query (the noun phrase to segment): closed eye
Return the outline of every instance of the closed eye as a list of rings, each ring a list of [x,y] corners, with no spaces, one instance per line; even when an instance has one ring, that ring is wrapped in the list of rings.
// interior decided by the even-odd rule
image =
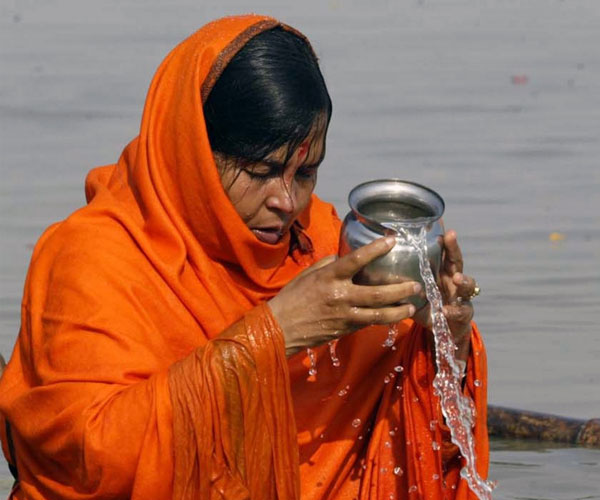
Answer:
[[[312,179],[317,173],[318,169],[318,165],[316,166],[303,166],[299,168],[296,172],[296,176],[302,179]]]
[[[259,180],[265,180],[276,177],[281,176],[286,166],[282,164],[282,163],[270,160],[264,160],[251,166],[243,169],[250,177]],[[303,180],[314,178],[321,163],[322,159],[317,162],[303,165],[296,171],[295,176]]]
[[[275,177],[280,176],[282,172],[282,168],[278,165],[270,165],[266,163],[263,162],[256,164],[249,168],[244,168],[244,171],[251,177],[257,179],[262,179],[264,180]]]

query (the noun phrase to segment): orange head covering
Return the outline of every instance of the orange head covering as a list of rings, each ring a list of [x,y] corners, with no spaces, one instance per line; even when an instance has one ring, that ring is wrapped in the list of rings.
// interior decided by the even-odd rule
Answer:
[[[432,420],[442,420],[430,386],[434,372],[427,336],[409,320],[401,325],[396,349],[382,348],[388,330],[374,327],[342,339],[337,347],[342,367],[332,367],[324,347],[317,350],[319,377],[308,377],[303,353],[286,362],[282,335],[264,303],[307,266],[336,251],[340,223],[333,208],[314,196],[301,218],[304,236],[312,241],[312,253],[289,252],[290,235],[274,246],[260,242],[244,224],[222,187],[206,132],[201,105],[229,60],[254,35],[282,24],[271,18],[251,15],[227,18],[210,23],[176,47],[159,67],[148,92],[139,136],[126,147],[117,164],[93,169],[85,186],[89,204],[46,231],[35,248],[24,292],[21,329],[15,350],[0,383],[0,410],[12,426],[20,482],[14,499],[151,498],[298,499],[300,480],[304,499],[407,498],[411,487],[431,499],[455,496],[460,460],[432,450],[432,440],[442,441],[443,428],[429,426]],[[482,471],[486,470],[485,407],[485,355],[476,329],[466,389],[473,392],[478,410],[477,433]],[[466,486],[459,484],[459,498],[467,498]],[[432,478],[432,471],[447,482]]]
[[[308,259],[294,259],[289,256],[290,233],[286,234],[275,246],[262,242],[248,229],[229,200],[222,186],[208,139],[203,114],[203,102],[228,62],[251,37],[282,24],[273,19],[257,16],[242,16],[222,19],[209,24],[180,44],[168,55],[158,69],[150,87],[143,115],[140,134],[125,150],[117,165],[95,170],[88,177],[86,191],[92,207],[105,206],[121,224],[127,227],[144,253],[165,279],[172,284],[198,319],[208,338],[217,335],[251,306],[271,297],[306,265],[336,250],[338,221],[331,206],[324,204],[314,197],[309,207],[300,217],[308,236],[316,242],[315,253]],[[217,320],[213,311],[206,307],[208,297],[217,303],[225,318]],[[186,279],[191,271],[198,276]],[[316,218],[318,227],[310,222]]]

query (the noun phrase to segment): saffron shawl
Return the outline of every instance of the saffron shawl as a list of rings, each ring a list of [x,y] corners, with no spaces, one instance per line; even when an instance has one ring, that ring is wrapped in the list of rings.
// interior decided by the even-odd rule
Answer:
[[[10,425],[15,454],[9,452],[5,433],[1,434],[4,453],[18,468],[19,482],[10,498],[79,500],[95,498],[170,499],[344,499],[459,498],[472,498],[458,473],[462,461],[449,439],[431,383],[435,373],[429,335],[409,320],[398,325],[398,340],[393,348],[382,347],[388,329],[371,327],[340,340],[338,347],[339,368],[332,365],[325,345],[317,349],[317,376],[309,376],[304,352],[286,360],[283,335],[265,302],[305,268],[336,251],[340,223],[332,207],[314,196],[299,221],[303,236],[312,242],[312,252],[290,251],[290,234],[275,246],[260,242],[243,223],[222,188],[205,129],[202,104],[229,60],[253,35],[282,24],[268,17],[250,15],[226,18],[210,23],[177,46],[164,60],[150,85],[139,135],[126,147],[117,164],[92,169],[86,181],[87,205],[46,231],[34,249],[24,293],[21,328],[13,354],[0,383],[0,412]],[[473,396],[477,410],[476,437],[480,473],[486,476],[487,462],[485,351],[475,326],[465,390]]]

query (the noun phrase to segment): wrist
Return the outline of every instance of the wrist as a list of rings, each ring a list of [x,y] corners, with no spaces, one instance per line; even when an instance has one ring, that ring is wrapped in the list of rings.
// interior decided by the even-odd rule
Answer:
[[[289,328],[284,325],[285,314],[282,314],[279,306],[279,302],[276,296],[266,302],[267,307],[270,309],[271,315],[278,325],[282,333],[283,341],[284,341],[286,357],[289,357],[301,350],[301,347],[291,340],[290,339],[288,334]]]

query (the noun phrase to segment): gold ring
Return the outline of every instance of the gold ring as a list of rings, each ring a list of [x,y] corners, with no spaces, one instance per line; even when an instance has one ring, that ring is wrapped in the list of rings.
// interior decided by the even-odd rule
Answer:
[[[469,300],[471,300],[475,297],[479,295],[481,291],[481,288],[476,284],[473,290],[473,293],[470,295]]]

